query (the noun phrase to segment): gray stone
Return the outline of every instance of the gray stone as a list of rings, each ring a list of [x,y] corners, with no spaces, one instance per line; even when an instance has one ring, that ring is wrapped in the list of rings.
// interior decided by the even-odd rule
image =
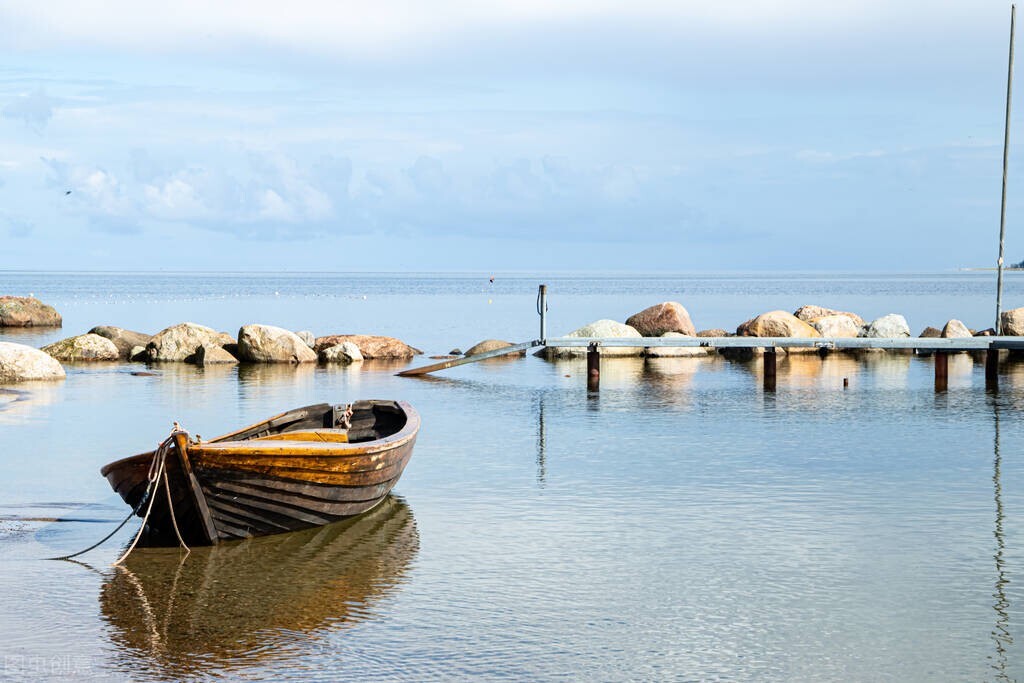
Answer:
[[[47,305],[32,297],[1,296],[0,301],[0,327],[62,327],[62,318],[52,306]]]
[[[207,327],[186,321],[157,332],[145,347],[149,361],[164,362],[183,362],[194,360],[194,356],[200,346],[210,344],[220,346],[224,345],[225,339],[235,341],[230,336]]]
[[[146,348],[143,346],[134,346],[129,353],[128,359],[132,361],[144,361],[148,360],[148,356],[146,354]]]
[[[704,357],[716,353],[715,349],[704,347],[695,346],[691,347],[649,347],[645,348],[644,355],[649,358],[695,357]],[[660,337],[664,338],[692,338],[692,335],[686,335],[676,332],[667,332]]]
[[[817,318],[835,315],[844,315],[852,319],[858,328],[863,327],[866,323],[860,316],[854,313],[835,310],[815,305],[807,305],[799,307],[794,313],[794,316],[806,322],[810,322]]]
[[[43,347],[41,350],[59,361],[70,362],[115,361],[120,359],[119,351],[112,341],[96,334],[89,333],[65,339]]]
[[[312,332],[307,330],[296,332],[296,335],[312,349],[315,345],[315,336]]]
[[[667,332],[675,332],[695,337],[696,331],[687,310],[678,302],[670,301],[654,305],[629,317],[626,321],[627,325],[637,330],[641,336],[650,337],[658,337]]]
[[[346,341],[334,346],[325,348],[319,353],[319,357],[322,362],[329,363],[340,363],[349,364],[355,362],[362,362],[364,359],[358,347],[352,342]]]
[[[574,338],[641,338],[640,333],[632,327],[613,320],[604,319],[593,322],[564,336]],[[552,347],[548,346],[537,355],[542,355],[548,358],[565,358],[584,357],[588,350],[583,347]],[[602,347],[600,352],[603,357],[622,356],[639,356],[643,354],[643,347],[609,347]]]
[[[132,356],[132,349],[138,346],[145,347],[151,339],[152,335],[132,331],[112,326],[98,326],[91,329],[89,333],[103,337],[110,340],[116,346],[121,359],[130,359]]]
[[[1000,317],[1002,332],[1003,335],[1014,336],[1024,336],[1024,307],[1003,311]]]
[[[489,339],[480,342],[468,349],[465,353],[466,356],[470,356],[497,350],[511,346],[513,343],[503,340]],[[524,350],[517,353],[511,353],[506,355],[513,356],[525,356],[526,352]]]
[[[0,382],[4,383],[24,381],[43,380],[56,380],[65,378],[65,371],[57,360],[40,350],[29,346],[7,342],[0,342]]]
[[[696,336],[701,337],[726,337],[735,336],[735,333],[731,333],[724,329],[718,328],[714,328],[697,332]]]
[[[910,337],[910,331],[906,320],[902,315],[896,314],[889,314],[873,321],[862,330],[859,336],[871,338],[895,338]]]
[[[918,336],[920,338],[940,338],[942,335],[942,331],[937,328],[931,326],[927,326]]]
[[[854,319],[845,314],[836,314],[834,315],[827,315],[816,318],[810,321],[811,326],[823,337],[834,338],[853,338],[858,336],[860,331],[861,327]]]
[[[365,359],[407,359],[422,353],[422,351],[399,340],[391,337],[375,335],[330,335],[322,337],[318,337],[314,348],[318,352],[324,349],[349,341],[356,345]]]
[[[199,347],[194,357],[193,362],[197,365],[233,364],[238,363],[238,359],[222,347],[214,344],[206,344]]]
[[[251,324],[241,327],[238,336],[238,352],[240,360],[251,362],[280,363],[297,363],[316,362],[317,354],[301,339],[294,333],[283,328],[267,325]]]
[[[463,353],[459,348],[455,348],[449,351],[449,355],[455,355],[453,356],[463,355]]]
[[[964,338],[973,337],[973,335],[966,325],[960,321],[952,318],[944,327],[941,333],[941,337],[946,338]]]

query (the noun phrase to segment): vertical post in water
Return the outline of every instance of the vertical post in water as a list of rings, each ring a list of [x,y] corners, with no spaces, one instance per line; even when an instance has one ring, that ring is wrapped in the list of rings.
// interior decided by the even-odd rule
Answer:
[[[598,391],[600,382],[600,357],[599,346],[597,342],[589,344],[587,355],[587,385],[588,391]]]
[[[990,348],[986,351],[985,376],[987,389],[994,390],[998,389],[998,371],[999,353],[998,349]]]
[[[948,352],[944,351],[936,351],[934,357],[935,379],[934,377],[935,392],[945,392],[948,387]]]
[[[540,318],[540,335],[539,339],[542,343],[546,341],[546,313],[548,308],[547,305],[547,288],[546,284],[539,285],[537,308]]]
[[[1000,223],[999,252],[997,263],[997,287],[995,331],[997,335],[1002,335],[1001,316],[1001,304],[1004,255],[1007,175],[1008,171],[1008,156],[1012,87],[1014,53],[1015,3],[1011,8],[1011,19],[1007,87],[1004,137],[1001,208]]]
[[[763,390],[769,392],[774,392],[776,389],[776,360],[777,356],[775,347],[768,347],[764,349],[763,358]]]

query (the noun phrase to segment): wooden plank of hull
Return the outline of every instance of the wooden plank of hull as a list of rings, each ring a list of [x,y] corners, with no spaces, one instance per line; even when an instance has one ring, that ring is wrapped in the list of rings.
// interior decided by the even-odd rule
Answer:
[[[343,457],[330,457],[261,455],[231,456],[204,457],[202,453],[194,455],[189,453],[195,468],[226,470],[272,472],[277,468],[316,471],[335,474],[372,472],[394,466],[408,449],[400,448],[384,452],[365,456]]]

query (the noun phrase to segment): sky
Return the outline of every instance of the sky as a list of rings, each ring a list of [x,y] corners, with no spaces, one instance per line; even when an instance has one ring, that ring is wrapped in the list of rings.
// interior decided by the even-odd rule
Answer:
[[[503,0],[272,2],[5,0],[0,15],[0,270],[451,271],[939,271],[996,265],[1010,5],[1005,2],[756,0],[709,1]],[[1012,119],[1007,216],[1007,262],[1024,260],[1024,113]]]

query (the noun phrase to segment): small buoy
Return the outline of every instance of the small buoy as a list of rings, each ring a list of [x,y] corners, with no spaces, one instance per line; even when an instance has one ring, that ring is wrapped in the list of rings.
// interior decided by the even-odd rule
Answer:
[[[566,374],[566,375],[563,376],[567,378],[571,377],[571,375],[570,374]]]
[[[368,296],[364,295],[362,297],[363,300],[366,300]]]

